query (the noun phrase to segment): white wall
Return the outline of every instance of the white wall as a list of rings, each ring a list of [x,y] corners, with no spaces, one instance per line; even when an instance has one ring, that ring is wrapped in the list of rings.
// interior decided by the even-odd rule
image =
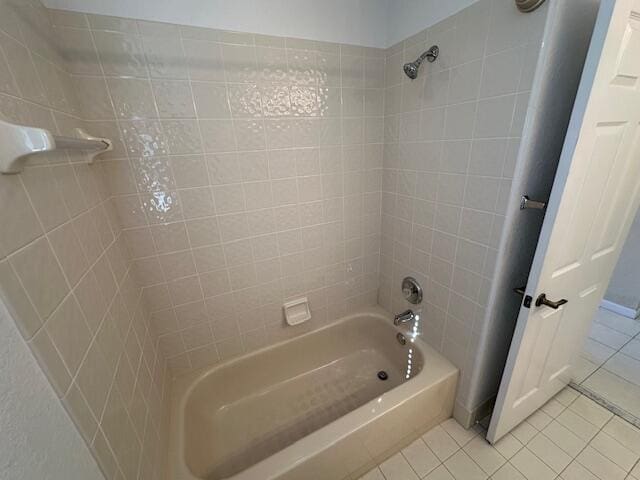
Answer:
[[[361,45],[381,48],[386,46],[386,22],[387,0],[163,0],[43,0],[46,7],[90,13],[125,17],[255,33]]]
[[[391,46],[411,35],[419,32],[425,28],[438,22],[476,2],[476,0],[388,0],[389,14],[387,20],[387,46]]]
[[[617,304],[640,312],[640,212],[638,212],[625,243],[620,257],[605,295],[605,299]]]
[[[459,11],[478,0],[251,0],[42,0],[46,7],[82,12],[125,17],[272,35],[285,36],[386,48]]]
[[[7,480],[41,479],[54,480],[80,479],[85,480],[105,480],[82,438],[61,405],[54,392],[16,328],[4,305],[0,301],[0,478]]]

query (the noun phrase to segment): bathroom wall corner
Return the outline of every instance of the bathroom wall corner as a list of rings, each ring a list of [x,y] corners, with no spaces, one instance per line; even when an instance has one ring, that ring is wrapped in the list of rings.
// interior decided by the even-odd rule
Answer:
[[[470,373],[468,393],[462,401],[467,411],[476,412],[493,399],[497,393],[519,312],[522,299],[513,292],[514,288],[526,285],[544,216],[534,216],[541,212],[520,210],[519,199],[525,194],[537,199],[549,198],[567,129],[599,6],[599,0],[588,1],[571,0],[564,2],[547,2],[548,16],[543,24],[544,34],[537,58],[532,88],[520,146],[517,155],[513,185],[508,196],[505,224],[501,231],[498,257],[486,312],[477,325],[476,349],[466,358]]]

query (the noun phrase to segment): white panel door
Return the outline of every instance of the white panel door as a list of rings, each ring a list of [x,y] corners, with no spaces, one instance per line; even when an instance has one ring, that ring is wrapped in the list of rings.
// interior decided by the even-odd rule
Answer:
[[[603,296],[640,201],[640,0],[603,0],[586,63],[527,286],[526,293],[533,300],[530,308],[521,307],[487,438],[494,443],[546,402],[571,380],[573,364],[587,335],[592,318]],[[535,306],[536,301],[543,293],[551,301],[566,299],[567,303],[555,309],[545,305]]]

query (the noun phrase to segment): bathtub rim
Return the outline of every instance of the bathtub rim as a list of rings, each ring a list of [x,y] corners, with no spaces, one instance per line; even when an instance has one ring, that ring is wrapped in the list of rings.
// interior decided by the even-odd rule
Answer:
[[[357,432],[361,427],[374,421],[431,387],[458,375],[459,371],[455,366],[421,338],[417,337],[412,342],[421,352],[424,363],[422,369],[417,375],[317,430],[239,473],[227,478],[231,480],[269,480],[292,470],[298,465],[318,455],[340,440]],[[220,369],[270,350],[359,317],[373,317],[389,323],[391,329],[409,336],[407,330],[393,325],[391,313],[377,306],[371,306],[342,317],[313,330],[242,355],[214,365],[204,367],[174,379],[171,386],[169,434],[167,449],[167,480],[203,480],[193,474],[186,462],[184,449],[186,448],[184,422],[186,405],[192,392],[200,383]],[[369,412],[369,408],[375,401],[380,407],[376,412]]]

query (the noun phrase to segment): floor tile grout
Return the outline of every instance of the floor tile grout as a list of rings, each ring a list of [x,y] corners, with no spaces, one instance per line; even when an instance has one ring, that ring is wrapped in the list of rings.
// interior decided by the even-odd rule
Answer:
[[[599,309],[593,321],[593,325],[597,323],[601,327],[616,333],[628,337],[628,340],[617,348],[615,348],[605,343],[599,338],[589,337],[590,340],[609,349],[614,351],[603,360],[596,363],[591,355],[587,356],[581,355],[582,358],[596,366],[593,370],[574,386],[578,390],[602,406],[613,411],[619,416],[628,422],[636,426],[640,426],[640,419],[636,413],[633,413],[622,407],[617,405],[613,399],[607,398],[606,392],[600,392],[588,386],[590,380],[594,380],[600,375],[608,374],[611,379],[620,379],[620,382],[628,383],[640,387],[640,384],[632,380],[622,376],[618,373],[607,368],[607,364],[620,355],[637,361],[638,359],[629,355],[622,351],[631,343],[640,337],[640,330],[633,334],[626,333],[611,327],[601,321],[599,314],[605,312],[611,318],[624,318],[624,321],[631,320],[637,323],[640,329],[640,320],[628,318],[606,310]],[[582,351],[585,352],[584,346]],[[640,397],[638,401],[640,404]]]
[[[568,388],[562,391],[573,391],[576,396],[565,404],[554,397],[557,403],[562,406],[553,415],[545,412],[551,420],[540,429],[529,423],[535,433],[525,441],[520,441],[517,437],[519,448],[508,458],[501,453],[495,446],[490,445],[499,455],[504,462],[490,475],[465,449],[470,443],[478,438],[482,438],[483,432],[477,432],[469,438],[455,436],[462,439],[459,443],[440,423],[441,430],[455,443],[455,450],[442,461],[422,438],[416,439],[422,442],[437,460],[437,465],[423,477],[419,476],[418,471],[401,450],[400,455],[402,461],[408,465],[411,471],[417,478],[424,480],[430,477],[436,469],[443,469],[453,478],[457,480],[466,480],[468,479],[455,477],[454,472],[446,462],[450,461],[453,456],[462,452],[486,479],[492,480],[496,474],[507,465],[525,478],[531,480],[538,479],[534,472],[529,471],[529,477],[513,463],[513,459],[524,450],[547,468],[549,473],[553,473],[553,479],[560,480],[574,462],[587,471],[590,471],[589,467],[577,459],[588,447],[593,448],[611,464],[611,468],[615,468],[625,472],[625,478],[630,478],[630,472],[640,464],[640,453],[627,447],[628,443],[623,442],[610,431],[607,431],[607,435],[615,440],[615,444],[634,455],[635,461],[628,471],[624,464],[617,463],[617,459],[609,453],[605,454],[601,447],[595,447],[593,442],[615,418],[620,416],[612,413],[598,420],[598,412],[594,412],[596,416],[590,415],[587,411],[577,408],[576,404],[582,396],[591,403],[592,399],[578,391]],[[531,450],[531,443],[540,433],[544,437],[544,441],[561,450],[571,461],[558,472],[543,458]],[[554,421],[580,440],[579,448],[575,454],[567,452],[556,443],[559,439],[553,439],[545,434],[544,429]],[[575,415],[594,428],[586,436],[577,432],[557,420],[568,409]],[[378,470],[379,478],[386,480],[399,480],[392,472],[386,475],[382,470],[381,464],[374,468]],[[640,434],[640,428],[629,426],[635,430]],[[598,402],[593,403],[601,408]],[[590,472],[596,477],[596,473]]]
[[[616,372],[610,370],[605,365],[618,355],[622,355],[632,359],[639,360],[621,351],[629,344],[640,337],[640,331],[631,335],[611,327],[599,321],[598,313],[604,312],[617,318],[627,318],[600,308],[593,321],[602,327],[622,335],[629,337],[629,339],[617,349],[601,341],[598,338],[588,337],[593,341],[614,351],[603,361],[596,363],[592,362],[596,367],[584,378],[573,387],[607,409],[614,410],[616,414],[628,422],[636,426],[640,426],[640,418],[635,414],[619,406],[612,400],[608,399],[606,393],[599,392],[588,387],[588,381],[596,376],[600,372],[605,372],[620,380],[640,387],[640,385],[634,381],[621,376]],[[586,361],[592,361],[592,357],[583,357]],[[640,329],[640,321],[633,318],[633,321],[637,322]],[[638,401],[640,404],[640,397]]]
[[[613,417],[612,415],[600,428],[596,434],[592,436],[590,440],[586,442],[585,446],[580,450],[577,455],[574,456],[569,464],[558,474],[558,478],[561,478],[563,474],[571,464],[575,461],[577,462],[587,470],[589,469],[582,464],[579,460],[577,460],[581,453],[585,451],[590,445],[592,440],[600,433],[611,420]],[[579,397],[576,397],[576,401]],[[569,408],[570,404],[567,408]]]

